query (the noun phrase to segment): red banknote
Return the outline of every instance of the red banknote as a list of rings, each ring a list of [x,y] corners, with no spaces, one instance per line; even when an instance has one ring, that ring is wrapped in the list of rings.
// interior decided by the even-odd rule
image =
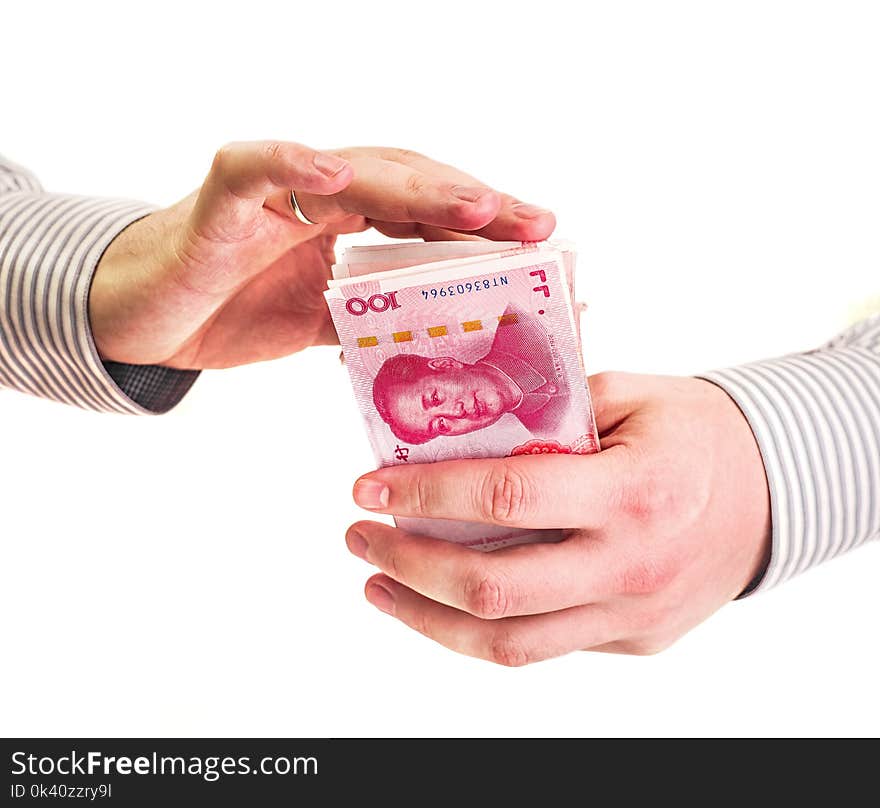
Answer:
[[[379,466],[458,459],[558,453],[591,453],[600,449],[582,359],[574,291],[574,253],[568,244],[463,242],[411,243],[348,250],[336,268],[325,295],[342,347],[356,397]],[[553,533],[445,520],[399,518],[396,522],[407,530],[485,549],[529,541],[554,539]]]

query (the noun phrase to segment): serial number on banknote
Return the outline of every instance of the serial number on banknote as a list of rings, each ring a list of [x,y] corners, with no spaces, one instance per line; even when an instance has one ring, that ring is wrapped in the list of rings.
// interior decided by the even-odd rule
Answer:
[[[432,300],[469,294],[497,287],[509,285],[509,281],[507,275],[500,275],[495,277],[474,281],[469,281],[441,287],[437,287],[421,290],[421,294],[425,300]]]

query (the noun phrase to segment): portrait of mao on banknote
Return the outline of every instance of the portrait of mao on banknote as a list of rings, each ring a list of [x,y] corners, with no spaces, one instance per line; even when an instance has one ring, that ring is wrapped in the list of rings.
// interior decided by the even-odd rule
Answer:
[[[397,437],[410,444],[420,444],[440,436],[462,435],[494,425],[506,412],[512,414],[534,436],[552,438],[570,403],[563,364],[555,349],[552,333],[546,331],[536,318],[508,305],[501,316],[488,352],[471,364],[452,356],[432,357],[416,354],[396,354],[385,360],[373,382],[373,402],[376,410]]]

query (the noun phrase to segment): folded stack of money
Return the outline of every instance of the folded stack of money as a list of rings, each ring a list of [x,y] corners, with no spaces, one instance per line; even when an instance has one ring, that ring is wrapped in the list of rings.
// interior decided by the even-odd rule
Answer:
[[[505,243],[482,241],[407,243],[349,248],[334,267],[326,297],[378,467],[396,464],[554,453],[591,453],[599,450],[599,442],[582,358],[578,311],[574,294],[575,253],[567,242]],[[409,531],[485,549],[558,537],[558,533],[443,520],[400,518],[396,523]]]

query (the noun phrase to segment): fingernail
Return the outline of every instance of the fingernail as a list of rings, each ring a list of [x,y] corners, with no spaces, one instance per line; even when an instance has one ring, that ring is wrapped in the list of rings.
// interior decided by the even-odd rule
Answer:
[[[370,603],[385,613],[393,615],[395,602],[392,593],[387,589],[379,584],[373,583],[368,586],[365,593],[367,598]]]
[[[329,177],[333,177],[342,171],[348,164],[348,162],[338,157],[320,152],[317,152],[313,158],[313,162],[315,166],[320,172]]]
[[[353,494],[355,502],[361,507],[368,509],[377,509],[387,507],[390,495],[390,491],[387,485],[377,480],[369,479],[360,479],[355,483]]]
[[[451,193],[457,198],[464,201],[472,203],[479,201],[490,189],[482,187],[455,186],[451,189]]]
[[[519,203],[512,206],[512,210],[517,217],[525,219],[534,219],[551,212],[548,210],[534,205],[523,203]]]
[[[358,557],[366,561],[367,555],[368,544],[363,535],[354,529],[350,529],[346,537],[347,545],[351,552]]]

